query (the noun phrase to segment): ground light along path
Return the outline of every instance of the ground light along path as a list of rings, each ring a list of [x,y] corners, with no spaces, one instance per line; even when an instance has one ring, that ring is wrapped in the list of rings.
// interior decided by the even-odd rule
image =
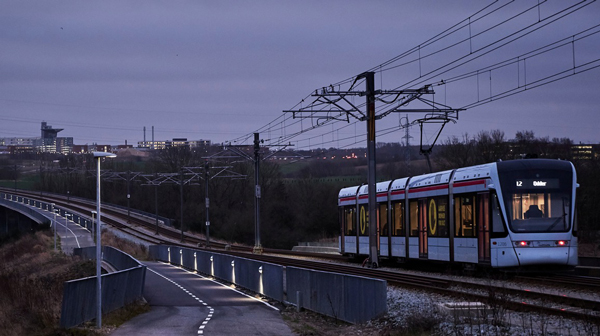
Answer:
[[[203,335],[204,333],[204,329],[209,322],[213,316],[214,312],[214,308],[208,305],[202,300],[182,286],[176,282],[151,269],[149,267],[148,270],[170,282],[182,290],[208,309],[209,313],[202,323],[199,327],[198,331],[198,335]]]
[[[141,335],[190,335],[194,334],[215,336],[222,335],[251,335],[278,336],[283,335],[292,336],[291,332],[283,320],[279,310],[269,304],[240,292],[231,287],[190,271],[162,262],[148,261],[144,263],[151,272],[147,272],[144,296],[150,306],[150,312],[135,317],[118,328],[112,335],[116,336]]]

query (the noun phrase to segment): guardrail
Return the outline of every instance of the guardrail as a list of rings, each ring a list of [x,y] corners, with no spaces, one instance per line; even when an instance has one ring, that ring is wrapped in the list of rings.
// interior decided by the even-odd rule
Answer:
[[[142,298],[146,272],[146,267],[129,255],[117,249],[107,246],[103,246],[103,259],[117,269],[117,272],[102,275],[102,313],[104,314],[115,310]],[[65,282],[61,313],[60,328],[71,328],[96,317],[96,284],[97,278],[94,276]],[[95,259],[95,246],[75,249],[74,254],[89,259]]]
[[[278,301],[285,302],[345,321],[352,323],[362,323],[381,316],[387,312],[387,282],[383,280],[326,272],[284,266],[208,251],[162,245],[154,245],[149,248],[150,256],[155,259],[163,261],[229,282]]]
[[[0,195],[0,204],[18,211],[31,218],[36,215],[35,219],[43,220],[42,223],[50,222],[53,220],[46,215],[31,208],[32,207],[52,212],[52,203],[48,202],[40,201],[39,200],[23,196],[2,192]],[[62,217],[69,217],[68,219],[91,231],[93,230],[93,223],[89,216],[86,216],[75,213],[66,209],[55,206],[56,215]]]
[[[51,220],[49,219],[41,213],[31,208],[25,204],[19,203],[15,201],[5,198],[4,195],[0,194],[0,205],[18,212],[28,217],[32,220],[40,224],[50,224]]]
[[[171,246],[158,245],[154,245],[149,248],[150,256],[155,259],[163,261],[208,275],[240,286],[275,300],[282,302],[284,297],[283,288],[283,266],[218,253]]]
[[[296,306],[304,308],[351,323],[362,323],[385,314],[387,310],[387,282],[383,280],[329,272],[310,270],[293,267],[286,267],[286,289],[288,301]]]
[[[0,198],[9,201],[12,203],[20,203],[36,207],[43,210],[51,211],[51,202],[47,202],[24,196],[8,193],[10,192],[0,192]],[[93,230],[93,221],[90,219],[91,215],[81,215],[65,209],[55,206],[55,210],[57,211],[57,215],[64,217],[68,213],[71,218],[69,219],[83,227],[84,227],[91,231]],[[130,212],[139,216],[155,219],[155,215],[141,210],[130,208]],[[108,208],[110,207],[117,208],[123,211],[127,210],[127,207],[109,203],[103,203],[103,208]],[[160,216],[158,218],[160,223],[167,226],[172,226],[171,219]],[[83,201],[90,201],[87,199],[71,196],[71,199]],[[48,193],[46,191],[45,196],[65,196],[60,194]]]

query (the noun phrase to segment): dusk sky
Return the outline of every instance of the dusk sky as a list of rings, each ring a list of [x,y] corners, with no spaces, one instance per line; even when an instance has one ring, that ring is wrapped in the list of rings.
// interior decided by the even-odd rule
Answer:
[[[184,137],[190,140],[207,139],[217,143],[234,139],[259,129],[293,107],[316,89],[353,77],[401,54],[466,19],[493,2],[472,0],[440,1],[142,1],[41,1],[3,0],[0,8],[0,137],[39,137],[41,121],[63,130],[58,136],[73,137],[75,144],[135,144],[143,139],[143,126],[149,141],[153,125],[156,141]],[[567,137],[577,142],[600,143],[600,67],[568,78],[461,112],[457,123],[447,125],[439,139],[493,129],[503,130],[509,140],[517,131],[532,130],[536,136]],[[590,62],[593,68],[600,57],[600,34],[593,33],[590,37],[558,50],[532,58],[520,65],[490,73],[494,81],[475,83],[461,82],[436,87],[436,100],[458,108],[473,102],[475,96],[505,87],[544,76],[544,71]],[[436,82],[510,58],[573,35],[600,24],[600,2],[591,4],[465,67],[436,78]],[[400,69],[376,74],[376,89],[395,89],[414,77],[414,68]],[[522,1],[472,25],[470,35],[539,2]],[[578,6],[580,1],[545,1],[532,15],[542,20],[558,7]],[[474,48],[509,34],[509,27],[472,40],[469,47]],[[393,114],[378,122],[378,129],[399,123],[400,116]],[[380,141],[401,141],[404,130],[381,136]],[[436,66],[423,59],[420,72]],[[412,127],[413,144],[419,141],[418,127]],[[446,54],[435,61],[445,65],[451,58]],[[434,130],[427,130],[426,139],[431,139]],[[339,123],[325,128],[331,132]],[[366,126],[359,124],[361,135]]]

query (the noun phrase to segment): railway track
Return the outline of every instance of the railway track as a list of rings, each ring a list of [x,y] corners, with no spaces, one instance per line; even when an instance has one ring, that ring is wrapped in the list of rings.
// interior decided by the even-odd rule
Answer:
[[[126,210],[103,202],[102,207],[102,223],[107,224],[152,244],[170,244],[188,247],[205,247],[206,241],[204,237],[195,235],[164,225],[157,225],[155,217],[143,216],[132,211],[129,217]],[[22,196],[53,203],[58,207],[89,217],[92,211],[96,211],[96,205],[94,201],[56,194],[33,192],[4,188],[0,188],[0,192]],[[348,261],[348,257],[333,254],[316,253],[264,248],[264,252],[284,255],[310,257],[315,257],[333,260]],[[217,249],[246,252],[252,253],[252,247],[229,244],[211,240],[209,246],[213,249]]]
[[[263,255],[252,254],[252,248],[243,246],[227,246],[223,243],[211,242],[211,250],[216,250],[220,253],[230,254],[282,265],[383,279],[393,286],[416,288],[427,291],[431,291],[465,300],[479,301],[492,305],[498,305],[513,310],[538,312],[571,318],[596,321],[600,324],[600,301],[520,288],[512,288],[500,285],[475,283],[458,280],[441,279],[434,276],[425,276],[385,270],[364,268],[336,263],[285,257],[280,255],[289,255],[341,260],[346,258],[314,253],[301,253],[289,251],[266,249]],[[203,238],[184,233],[182,240],[181,232],[173,228],[155,224],[155,219],[136,215],[128,216],[125,210],[104,205],[102,211],[102,221],[134,236],[154,244],[167,244],[186,247],[201,248],[205,242]],[[95,203],[88,201],[47,194],[42,196],[37,193],[19,192],[8,190],[7,192],[54,203],[58,206],[83,214],[88,213],[95,209]],[[564,286],[574,286],[575,277],[566,276],[560,280],[554,279],[555,283],[560,283]],[[578,284],[597,287],[599,280],[585,282],[580,278]],[[532,278],[536,281],[541,281],[547,284],[549,280]],[[528,278],[521,280],[533,281]]]
[[[323,271],[364,276],[386,280],[389,285],[414,288],[433,292],[454,297],[459,299],[483,302],[489,305],[499,305],[512,310],[536,312],[578,319],[600,321],[600,301],[574,297],[523,288],[512,288],[500,285],[478,283],[461,280],[440,279],[436,277],[410,274],[400,272],[363,268],[356,266],[345,265],[294,259],[265,255],[251,257],[258,260],[289,266],[308,268]],[[249,257],[243,253],[230,253],[238,256]]]
[[[517,280],[522,281],[526,283],[551,284],[557,286],[573,287],[589,289],[596,290],[600,289],[600,278],[596,277],[574,275],[556,274],[546,274],[548,275],[528,276],[519,276],[514,278]]]

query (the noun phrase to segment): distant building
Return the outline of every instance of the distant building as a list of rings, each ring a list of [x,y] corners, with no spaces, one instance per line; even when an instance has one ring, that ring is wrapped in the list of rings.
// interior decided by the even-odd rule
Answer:
[[[104,145],[92,144],[94,145],[90,145],[89,148],[90,152],[112,152],[112,146],[110,145]]]
[[[190,141],[186,138],[173,138],[172,140],[150,141],[139,141],[137,148],[144,149],[154,149],[158,150],[173,147],[186,146],[192,148],[196,148],[201,147],[210,146],[211,142],[210,140],[194,140]]]
[[[85,154],[91,152],[89,151],[89,147],[86,143],[86,145],[73,145],[72,149],[72,153],[77,154]]]
[[[36,145],[38,152],[67,154],[71,153],[73,145],[73,137],[58,137],[58,133],[64,129],[56,129],[49,125],[45,122],[41,122],[41,136],[40,140]]]
[[[572,154],[572,160],[595,160],[600,159],[600,145],[590,144],[577,144],[571,146]]]
[[[0,146],[25,146],[34,147],[39,138],[35,137],[26,138],[22,137],[14,137],[12,138],[0,138]]]
[[[41,137],[22,137],[0,138],[0,146],[7,146],[9,153],[54,153],[67,154],[71,152],[73,145],[73,137],[57,137],[58,133],[64,129],[54,129],[45,122],[41,122]]]

